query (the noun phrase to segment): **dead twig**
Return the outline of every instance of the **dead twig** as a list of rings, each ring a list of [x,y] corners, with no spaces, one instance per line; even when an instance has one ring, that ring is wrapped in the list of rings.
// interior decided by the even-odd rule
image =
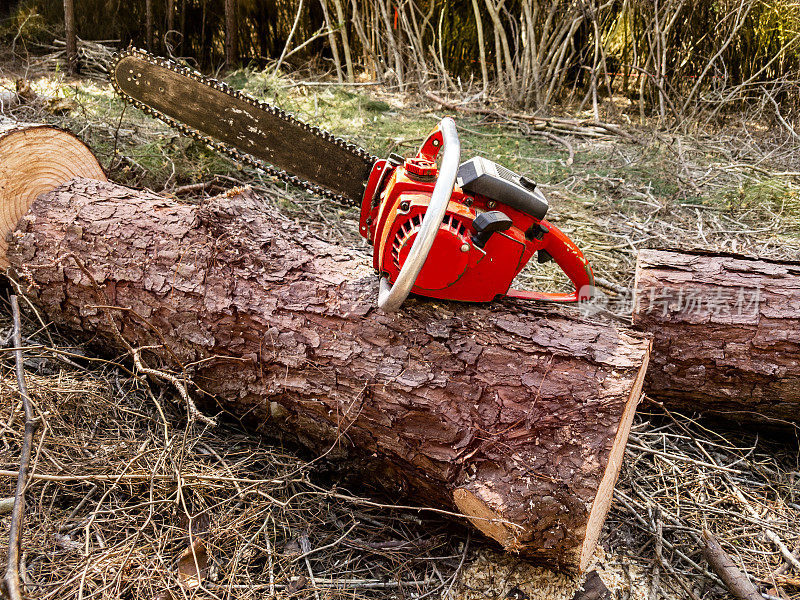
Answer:
[[[214,180],[209,182],[201,182],[177,187],[173,189],[171,193],[176,196],[184,194],[197,192],[204,191],[205,189],[214,185]]]
[[[781,576],[786,574],[789,570],[791,565],[793,564],[792,561],[787,560],[781,565],[773,571],[773,576]],[[794,551],[790,554],[795,560],[800,559],[800,544],[796,544]],[[797,570],[800,572],[800,569]]]
[[[124,308],[111,306],[104,304],[104,295],[91,273],[77,256],[71,253],[71,256],[83,273],[88,279],[98,299],[99,304],[94,307],[104,310],[109,325],[122,345],[126,348],[133,360],[137,371],[149,376],[154,379],[170,383],[178,392],[187,407],[187,414],[190,424],[197,420],[211,426],[216,426],[217,422],[214,418],[206,416],[197,407],[189,393],[186,383],[171,373],[151,368],[144,363],[141,356],[142,351],[149,347],[134,348],[122,335],[110,311],[112,309],[125,310]],[[146,323],[146,319],[140,319]]]
[[[571,166],[574,162],[575,150],[571,143],[565,138],[556,135],[547,131],[540,131],[535,129],[527,128],[526,133],[530,135],[538,135],[562,145],[565,147],[569,155],[565,163],[567,166]]]
[[[187,407],[187,413],[190,423],[196,419],[210,426],[216,426],[217,422],[214,418],[206,416],[197,407],[190,395],[184,382],[177,377],[167,372],[147,367],[143,362],[141,358],[141,352],[148,347],[142,347],[140,348],[130,348],[130,352],[137,370],[138,371],[155,379],[165,381],[171,384],[178,392]]]
[[[580,136],[601,137],[620,136],[632,142],[638,141],[634,137],[617,126],[596,121],[580,121],[573,119],[536,117],[530,114],[498,111],[494,109],[465,106],[448,101],[429,91],[425,91],[423,95],[447,109],[472,114],[491,116],[514,121],[521,121],[532,124],[538,132],[546,129],[559,133],[569,133]]]
[[[16,375],[19,392],[22,400],[25,417],[24,434],[20,454],[19,469],[9,532],[8,562],[3,582],[6,593],[10,600],[21,600],[22,596],[19,567],[20,563],[21,533],[24,524],[25,490],[28,478],[27,473],[29,466],[34,435],[39,421],[34,416],[32,403],[28,394],[25,379],[23,358],[21,349],[22,343],[20,311],[16,295],[11,295],[10,300],[13,318],[13,342],[16,348],[15,353]]]
[[[741,600],[763,600],[761,595],[747,577],[733,562],[714,536],[708,529],[703,529],[702,536],[704,544],[703,552],[711,568],[725,584],[729,591],[737,598]]]
[[[280,72],[280,68],[290,46],[302,14],[303,8],[303,0],[300,0],[295,18],[290,32],[287,38],[286,43],[274,69],[274,75],[276,75]]]
[[[660,513],[660,509],[656,504],[651,511],[651,521],[654,526],[655,534],[655,561],[653,567],[653,571],[651,579],[651,586],[649,596],[650,600],[657,600],[660,593],[660,568],[664,561],[662,553],[663,541],[663,524]]]

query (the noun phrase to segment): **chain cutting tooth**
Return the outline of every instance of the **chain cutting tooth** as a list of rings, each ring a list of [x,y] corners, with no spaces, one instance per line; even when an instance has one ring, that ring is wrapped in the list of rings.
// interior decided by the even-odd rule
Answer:
[[[112,69],[111,76],[112,87],[126,102],[209,147],[225,154],[237,161],[258,169],[278,179],[297,186],[323,197],[331,199],[347,205],[358,206],[357,202],[352,199],[333,192],[323,187],[290,174],[225,144],[215,140],[184,124],[145,105],[122,91]],[[181,74],[233,96],[244,99],[251,104],[305,130],[310,132],[344,149],[359,158],[374,163],[378,158],[355,144],[346,141],[325,130],[299,120],[287,111],[244,94],[238,90],[232,90],[228,84],[205,76],[193,69],[179,65],[172,61],[154,57],[145,51],[129,45],[128,49],[119,52],[112,58],[115,65],[125,57],[134,55],[143,60]]]

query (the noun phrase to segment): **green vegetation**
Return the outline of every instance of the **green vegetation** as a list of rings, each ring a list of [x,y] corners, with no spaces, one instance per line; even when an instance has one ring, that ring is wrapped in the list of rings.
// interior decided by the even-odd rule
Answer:
[[[608,109],[607,97],[617,95],[634,99],[636,117],[657,114],[660,120],[677,126],[688,115],[705,112],[715,116],[749,106],[771,109],[767,96],[789,109],[796,107],[796,83],[800,69],[800,4],[789,2],[762,2],[758,0],[645,1],[501,0],[413,0],[399,3],[388,0],[327,0],[323,3],[292,0],[153,0],[138,2],[74,1],[78,37],[87,40],[113,40],[120,48],[132,43],[162,55],[190,57],[194,64],[208,70],[247,65],[333,76],[339,81],[375,80],[403,91],[433,89],[548,113],[558,112],[563,106],[592,106],[597,117]],[[38,53],[56,37],[65,37],[63,0],[23,0],[6,16],[0,8],[0,42],[19,54]],[[385,113],[386,106],[364,108]]]

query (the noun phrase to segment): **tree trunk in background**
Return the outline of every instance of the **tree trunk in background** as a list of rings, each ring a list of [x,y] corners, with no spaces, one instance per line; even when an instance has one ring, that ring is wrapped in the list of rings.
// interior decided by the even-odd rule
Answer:
[[[333,0],[336,11],[337,23],[338,30],[342,37],[343,48],[345,59],[347,80],[349,83],[353,83],[355,79],[349,37],[347,31],[347,24],[345,19],[345,15],[341,0]]]
[[[393,67],[400,91],[404,91],[404,64],[401,55],[401,50],[395,38],[391,19],[388,8],[384,0],[375,0],[374,4],[376,4],[380,12],[380,17],[383,22],[385,30],[384,38],[393,57]]]
[[[327,35],[331,49],[337,74],[337,80],[339,83],[343,83],[343,76],[338,48],[338,43],[335,34],[335,29],[331,20],[327,3],[327,0],[320,0],[320,5],[322,9],[325,23],[328,33]]]
[[[755,421],[781,427],[800,421],[800,262],[761,260],[736,255],[653,250],[641,250],[637,258],[633,325],[654,335],[652,365],[647,375],[646,390],[648,395],[689,413],[700,412],[709,416],[742,422]]]
[[[477,40],[479,48],[479,59],[481,68],[482,82],[482,92],[485,100],[488,89],[489,82],[488,75],[488,70],[486,60],[483,25],[480,12],[480,8],[478,4],[478,0],[472,0],[473,12],[476,20]]]
[[[150,193],[88,180],[77,180],[38,199],[13,235],[7,255],[14,271],[29,278],[28,297],[49,320],[109,350],[148,346],[141,356],[151,365],[185,375],[230,410],[262,430],[291,432],[300,442],[380,484],[394,497],[411,496],[417,502],[462,513],[479,529],[506,548],[564,569],[582,569],[588,564],[608,508],[647,364],[649,340],[613,326],[585,321],[566,311],[532,309],[523,303],[501,302],[485,305],[410,300],[400,314],[386,315],[375,307],[377,282],[366,255],[321,241],[250,192],[217,197],[200,206],[183,205]]]
[[[153,52],[154,33],[153,28],[153,19],[152,0],[146,0],[146,43],[148,52]]]
[[[174,44],[176,40],[175,36],[169,33],[175,30],[174,14],[175,10],[175,0],[167,0],[165,9],[166,15],[166,24],[165,31],[162,42],[163,44],[165,54],[170,54],[175,48]]]
[[[203,54],[205,54],[206,42],[206,24],[207,4],[207,0],[201,0],[201,49],[203,49]],[[211,54],[209,51],[209,55]]]
[[[180,45],[184,45],[185,41],[186,29],[186,0],[181,0],[180,27]]]
[[[362,19],[360,13],[359,15],[357,0],[351,0],[351,7],[353,15],[352,20],[355,29],[361,43],[362,55],[364,64],[369,64],[371,68],[369,70],[370,78],[374,80],[379,78],[380,69],[379,68],[379,59],[375,50],[362,26]]]
[[[64,14],[66,45],[67,71],[71,74],[75,74],[77,69],[77,38],[75,26],[74,4],[72,0],[64,0]]]
[[[225,0],[224,6],[225,14],[225,60],[226,68],[232,68],[238,63],[238,47],[236,15],[236,0]]]

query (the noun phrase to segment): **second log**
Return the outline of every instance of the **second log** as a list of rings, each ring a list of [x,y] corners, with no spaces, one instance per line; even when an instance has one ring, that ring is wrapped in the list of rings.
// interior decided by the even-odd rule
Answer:
[[[777,428],[789,427],[800,420],[800,262],[769,260],[730,254],[660,250],[641,250],[637,258],[633,325],[654,335],[653,357],[646,384],[647,395],[681,410],[739,422],[757,422]]]

